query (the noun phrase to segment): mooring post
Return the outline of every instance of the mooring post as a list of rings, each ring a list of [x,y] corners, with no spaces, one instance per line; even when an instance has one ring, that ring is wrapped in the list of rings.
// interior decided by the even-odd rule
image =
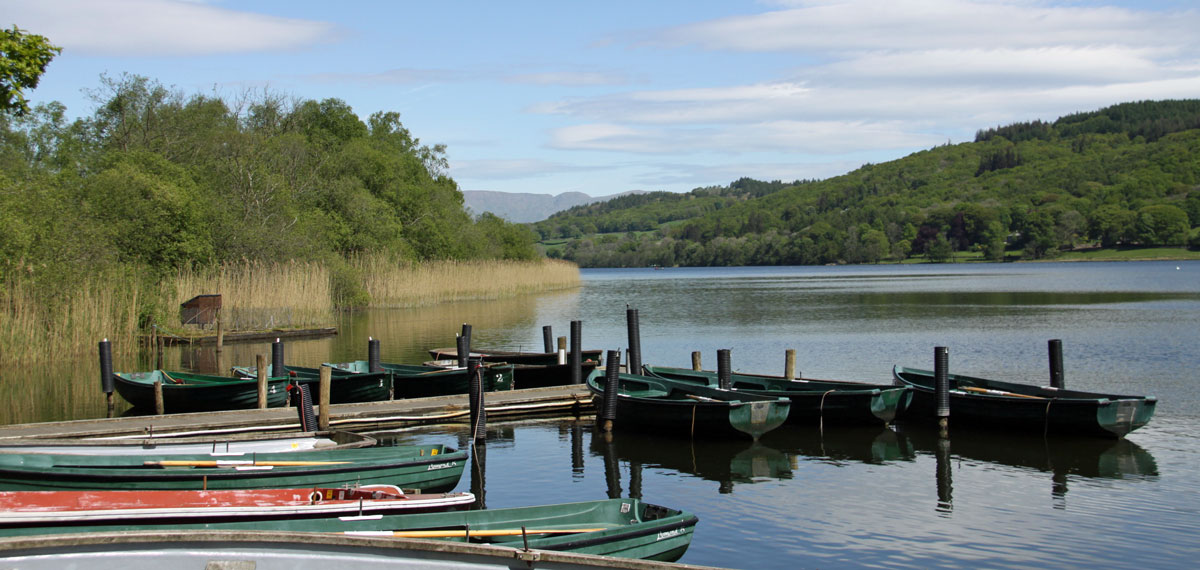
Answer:
[[[730,349],[718,349],[718,386],[722,389],[731,389],[732,385],[732,377]]]
[[[567,337],[563,336],[557,338],[557,352],[558,364],[563,365],[567,364]]]
[[[950,512],[952,508],[952,468],[950,439],[946,437],[939,437],[935,449],[935,460],[937,495],[937,511],[942,512]]]
[[[640,325],[638,309],[634,309],[627,306],[627,328],[629,357],[627,363],[627,372],[633,374],[642,374],[641,366],[642,362],[641,354],[640,331]]]
[[[466,353],[469,358],[470,352],[472,344],[472,327],[470,324],[464,323],[461,330],[461,337],[465,338],[466,348]]]
[[[1063,389],[1065,386],[1065,382],[1063,365],[1062,344],[1061,339],[1053,339],[1048,341],[1049,360],[1050,372],[1050,384],[1052,388]]]
[[[486,441],[486,411],[484,399],[485,389],[482,378],[482,360],[473,359],[468,362],[468,368],[470,376],[469,391],[471,434],[472,442]]]
[[[155,414],[160,416],[165,414],[165,406],[161,379],[156,379],[153,384],[153,388],[155,403]]]
[[[546,353],[552,353],[555,351],[554,342],[554,338],[552,332],[552,325],[546,325],[542,327],[544,347]]]
[[[164,368],[164,361],[165,339],[164,335],[161,334],[157,336],[157,343],[155,351],[156,355],[155,359],[156,363],[155,368],[160,370]]]
[[[796,378],[795,363],[795,349],[786,349],[785,354],[785,378],[788,380],[792,380]]]
[[[936,406],[935,415],[940,430],[944,437],[948,430],[948,419],[950,415],[949,379],[948,364],[948,347],[935,347],[935,384]]]
[[[381,358],[380,353],[380,341],[369,336],[368,341],[368,367],[369,371],[375,373],[382,372]]]
[[[266,362],[266,356],[259,353],[256,357],[257,400],[258,404],[258,409],[264,409],[267,407],[268,369]]]
[[[582,351],[581,346],[582,322],[578,320],[570,322],[570,355],[569,360],[571,376],[571,385],[583,384],[581,356]],[[609,364],[610,367],[614,365]]]
[[[284,359],[284,348],[282,343],[279,338],[276,338],[272,345],[272,364],[269,376],[288,376]]]
[[[467,368],[469,359],[469,342],[466,337],[459,335],[461,336],[456,337],[456,344],[457,366],[461,368]]]
[[[100,372],[100,378],[102,390],[106,394],[107,406],[107,417],[113,417],[115,409],[115,404],[113,394],[115,388],[112,367],[111,343],[106,337],[98,343],[98,349]]]
[[[216,346],[215,351],[220,354],[223,350],[224,331],[221,316],[219,311],[216,312]]]
[[[332,368],[326,365],[321,365],[319,374],[318,403],[319,407],[318,424],[318,430],[324,431],[329,429],[331,412],[330,407]]]
[[[479,440],[471,443],[472,451],[470,460],[471,466],[471,474],[469,486],[470,491],[475,497],[474,508],[480,510],[486,509],[486,455],[487,449],[486,440]]]
[[[603,408],[601,413],[602,431],[611,432],[614,426],[619,398],[619,375],[620,353],[619,349],[607,351]]]
[[[693,351],[691,354],[692,368],[694,371],[698,371],[702,370],[701,359],[701,351]]]

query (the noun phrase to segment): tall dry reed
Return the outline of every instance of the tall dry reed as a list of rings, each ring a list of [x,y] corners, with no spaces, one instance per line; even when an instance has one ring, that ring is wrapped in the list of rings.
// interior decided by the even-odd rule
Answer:
[[[414,264],[393,261],[384,256],[365,256],[350,261],[362,277],[364,288],[370,296],[372,308],[397,308],[423,306],[450,301],[493,299],[531,293],[579,287],[580,283],[578,266],[562,260],[514,261],[437,261]]]
[[[220,294],[222,298],[221,321],[226,330],[318,327],[331,326],[334,321],[328,270],[322,263],[305,261],[263,262],[244,260],[210,268],[184,269],[177,274],[173,283],[164,283],[173,291],[176,307],[197,295],[206,294]],[[176,313],[172,326],[182,326]]]
[[[33,282],[15,278],[0,286],[0,363],[41,362],[73,357],[95,350],[99,341],[107,337],[112,343],[114,351],[131,352],[137,348],[139,305],[139,291],[135,281],[126,276],[104,273],[87,277],[52,296],[40,290]]]

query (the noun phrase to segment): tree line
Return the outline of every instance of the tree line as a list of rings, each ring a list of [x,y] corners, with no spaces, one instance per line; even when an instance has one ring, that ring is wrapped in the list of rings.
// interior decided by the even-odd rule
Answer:
[[[669,196],[643,195],[644,204],[616,209],[602,204],[558,214],[534,225],[551,256],[567,258],[583,266],[828,264],[897,261],[919,255],[938,262],[965,250],[996,261],[1015,254],[1027,259],[1051,258],[1061,250],[1089,246],[1200,246],[1200,101],[1131,102],[1093,112],[1070,115],[1052,123],[1036,121],[980,131],[975,142],[940,146],[883,164],[869,164],[847,174],[821,181],[795,181],[754,197],[737,191],[745,182]]]

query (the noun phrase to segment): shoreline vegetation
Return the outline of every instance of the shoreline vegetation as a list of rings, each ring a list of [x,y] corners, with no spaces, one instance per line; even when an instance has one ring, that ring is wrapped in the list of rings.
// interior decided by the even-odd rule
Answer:
[[[103,337],[112,341],[114,351],[134,352],[139,346],[139,337],[155,326],[167,333],[184,333],[178,306],[198,294],[221,294],[223,327],[228,331],[265,329],[314,328],[333,326],[337,309],[337,269],[315,261],[262,262],[241,260],[206,269],[184,269],[150,286],[142,285],[131,274],[119,275],[112,270],[82,280],[74,289],[47,302],[26,280],[7,280],[0,292],[0,309],[6,317],[0,325],[0,364],[28,363],[88,354]],[[492,299],[579,287],[579,268],[572,263],[556,260],[515,261],[481,260],[412,263],[392,262],[383,256],[364,256],[348,262],[361,276],[353,285],[367,294],[355,308],[408,308],[455,301]]]

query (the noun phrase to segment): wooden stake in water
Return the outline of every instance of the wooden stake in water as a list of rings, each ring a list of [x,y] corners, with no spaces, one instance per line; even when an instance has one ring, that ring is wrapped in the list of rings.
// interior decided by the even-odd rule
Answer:
[[[787,349],[785,352],[785,378],[788,380],[792,380],[796,378],[795,365],[795,349]]]
[[[266,357],[262,354],[257,354],[256,359],[257,387],[257,407],[264,410],[267,406],[267,370]]]
[[[329,429],[330,421],[330,403],[331,381],[332,370],[330,366],[323,365],[320,369],[319,378],[319,393],[318,398],[319,404],[318,429],[323,431]]]

